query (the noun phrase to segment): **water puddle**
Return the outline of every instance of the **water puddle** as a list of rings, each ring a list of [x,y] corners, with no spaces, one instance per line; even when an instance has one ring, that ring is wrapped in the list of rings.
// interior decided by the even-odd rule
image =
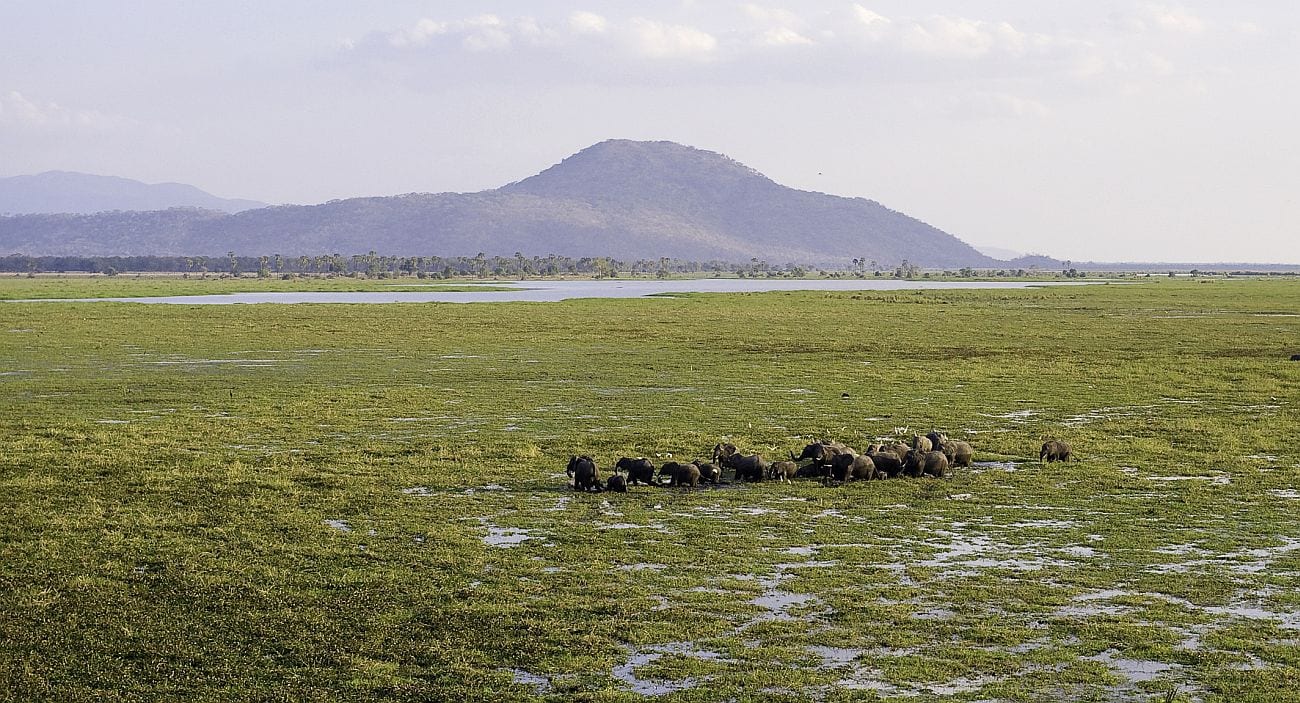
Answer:
[[[1009,461],[975,461],[971,469],[971,473],[981,473],[991,470],[996,470],[1011,473],[1018,471],[1021,465],[1020,463]]]
[[[1229,485],[1231,481],[1230,477],[1226,474],[1215,474],[1217,475],[1197,476],[1145,476],[1146,480],[1153,481],[1173,482],[1186,481],[1206,481],[1214,485]]]
[[[1177,665],[1151,660],[1130,659],[1118,657],[1118,650],[1110,649],[1085,659],[1102,663],[1109,667],[1113,672],[1121,676],[1131,683],[1153,681],[1165,673],[1181,667]]]
[[[817,665],[818,669],[826,670],[845,667],[851,665],[860,657],[864,655],[865,650],[860,649],[825,646],[811,646],[807,648],[810,653],[821,658],[821,663]]]
[[[544,676],[537,675],[520,669],[507,669],[506,671],[511,674],[514,683],[533,688],[537,693],[542,694],[550,692],[553,688],[550,679]]]
[[[719,653],[698,649],[693,642],[674,642],[638,650],[629,648],[629,657],[627,663],[614,667],[611,675],[626,685],[633,693],[644,696],[661,696],[694,688],[702,681],[694,676],[679,680],[659,680],[637,677],[636,669],[658,661],[666,655],[679,655],[709,661],[726,661]]]
[[[526,541],[541,538],[531,534],[529,530],[514,528],[503,528],[491,525],[485,525],[488,531],[487,535],[482,538],[483,543],[487,545],[502,548],[514,547]]]
[[[341,532],[348,533],[352,532],[353,530],[349,523],[343,520],[333,519],[327,519],[321,523]]]

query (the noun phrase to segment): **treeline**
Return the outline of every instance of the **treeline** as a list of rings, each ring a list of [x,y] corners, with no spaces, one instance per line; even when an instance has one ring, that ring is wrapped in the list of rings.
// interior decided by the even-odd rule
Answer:
[[[510,257],[478,255],[471,257],[414,256],[410,257],[380,255],[372,251],[363,255],[332,254],[312,256],[240,256],[233,252],[225,256],[31,256],[16,254],[0,257],[0,273],[26,274],[80,272],[113,275],[129,272],[176,273],[188,275],[255,275],[260,277],[345,276],[375,278],[477,278],[498,277],[521,278],[547,276],[578,275],[602,278],[626,275],[728,274],[743,277],[803,277],[807,275],[908,278],[929,277],[937,274],[905,260],[894,267],[883,267],[874,261],[853,258],[851,267],[815,267],[792,263],[773,265],[759,259],[741,262],[683,260],[667,257],[626,261],[610,257],[523,256],[520,252]],[[968,267],[941,272],[945,277],[990,278],[1048,275],[1076,278],[1099,275],[1099,271],[1085,271],[1070,267],[1059,271],[1031,266],[1027,268],[975,269]],[[1192,269],[1191,276],[1240,275],[1297,275],[1292,271],[1234,269],[1213,271]],[[1136,275],[1139,271],[1111,271],[1118,276]]]
[[[813,273],[830,276],[849,275],[910,278],[924,275],[920,267],[905,261],[889,270],[867,266],[866,260],[855,259],[853,269],[821,269],[793,263],[774,265],[756,258],[742,263],[715,260],[697,261],[664,257],[626,261],[608,257],[524,256],[521,252],[508,257],[481,254],[471,257],[416,256],[412,257],[380,255],[373,251],[363,255],[332,254],[312,256],[240,256],[234,251],[223,257],[189,256],[41,256],[11,255],[0,258],[0,273],[34,273],[88,272],[112,275],[125,272],[180,273],[190,275],[256,275],[260,277],[281,277],[302,275],[365,276],[369,278],[392,278],[412,276],[420,278],[491,277],[525,278],[532,276],[586,275],[602,278],[629,274],[667,276],[678,274],[726,274],[761,277],[802,277]],[[1026,270],[982,271],[963,269],[948,275],[1026,275]]]
[[[662,274],[772,270],[766,263],[736,264],[719,261],[690,261],[668,258],[649,260],[625,261],[607,257],[524,256],[518,253],[511,257],[479,255],[471,257],[416,256],[410,257],[380,255],[373,251],[363,255],[328,254],[313,256],[241,256],[233,252],[223,257],[191,256],[39,256],[11,255],[0,258],[0,271],[19,273],[89,272],[93,273],[148,272],[274,276],[292,275],[364,275],[375,278],[413,276],[424,278],[585,275],[615,276],[621,273]],[[790,264],[783,270],[805,272],[805,268]]]

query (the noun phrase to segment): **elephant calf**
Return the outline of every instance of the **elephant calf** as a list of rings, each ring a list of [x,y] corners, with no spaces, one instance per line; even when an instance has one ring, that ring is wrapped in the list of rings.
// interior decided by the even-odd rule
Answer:
[[[693,461],[692,464],[699,470],[701,480],[717,486],[721,482],[722,469],[714,463],[702,463],[698,461]]]
[[[616,473],[608,479],[605,485],[605,490],[618,493],[628,493],[626,478],[622,475]]]
[[[779,482],[790,482],[798,475],[799,469],[798,465],[793,461],[778,461],[771,464],[768,471],[768,477]]]

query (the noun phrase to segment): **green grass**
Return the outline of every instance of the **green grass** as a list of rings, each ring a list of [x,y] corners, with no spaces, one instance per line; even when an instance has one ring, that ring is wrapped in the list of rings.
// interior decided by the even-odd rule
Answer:
[[[1179,701],[1300,700],[1300,527],[1296,527],[1300,376],[1300,298],[1296,281],[1154,281],[1138,285],[996,291],[792,293],[474,305],[149,306],[114,304],[0,304],[0,700],[639,700],[625,668],[666,701],[867,700],[917,694],[920,700],[1160,700],[1177,685]],[[590,453],[605,468],[621,455],[703,456],[720,438],[777,457],[825,434],[858,445],[901,431],[942,429],[975,445],[976,459],[1019,464],[957,471],[949,480],[901,480],[825,488],[810,482],[690,491],[638,488],[628,495],[573,495],[562,472],[569,454]],[[133,282],[101,280],[0,278],[0,298],[176,293],[211,281]],[[1036,450],[1046,436],[1072,441],[1081,461],[1040,467]],[[485,544],[489,534],[524,537],[512,547]],[[1126,661],[1159,673],[1124,675]],[[828,665],[814,647],[836,647]]]

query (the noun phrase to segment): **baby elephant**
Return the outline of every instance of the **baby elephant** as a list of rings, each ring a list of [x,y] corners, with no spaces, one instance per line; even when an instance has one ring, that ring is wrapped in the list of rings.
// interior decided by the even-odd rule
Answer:
[[[793,461],[778,461],[773,463],[769,466],[768,477],[779,482],[791,482],[794,477],[798,474],[799,466]]]
[[[1069,461],[1072,455],[1072,449],[1070,444],[1064,441],[1050,440],[1043,444],[1040,450],[1040,462]]]
[[[690,462],[699,470],[701,480],[714,485],[718,485],[721,481],[722,469],[714,463],[702,463],[698,461]]]
[[[626,478],[622,475],[616,473],[608,479],[605,485],[605,490],[618,493],[628,493]]]
[[[701,474],[700,469],[693,464],[685,464],[669,461],[662,466],[659,473],[661,478],[666,474],[669,478],[668,486],[683,486],[694,487],[698,486]]]
[[[627,474],[627,484],[632,485],[642,484],[655,485],[655,468],[652,462],[645,458],[637,458],[621,457],[616,464],[616,470],[621,470]]]

